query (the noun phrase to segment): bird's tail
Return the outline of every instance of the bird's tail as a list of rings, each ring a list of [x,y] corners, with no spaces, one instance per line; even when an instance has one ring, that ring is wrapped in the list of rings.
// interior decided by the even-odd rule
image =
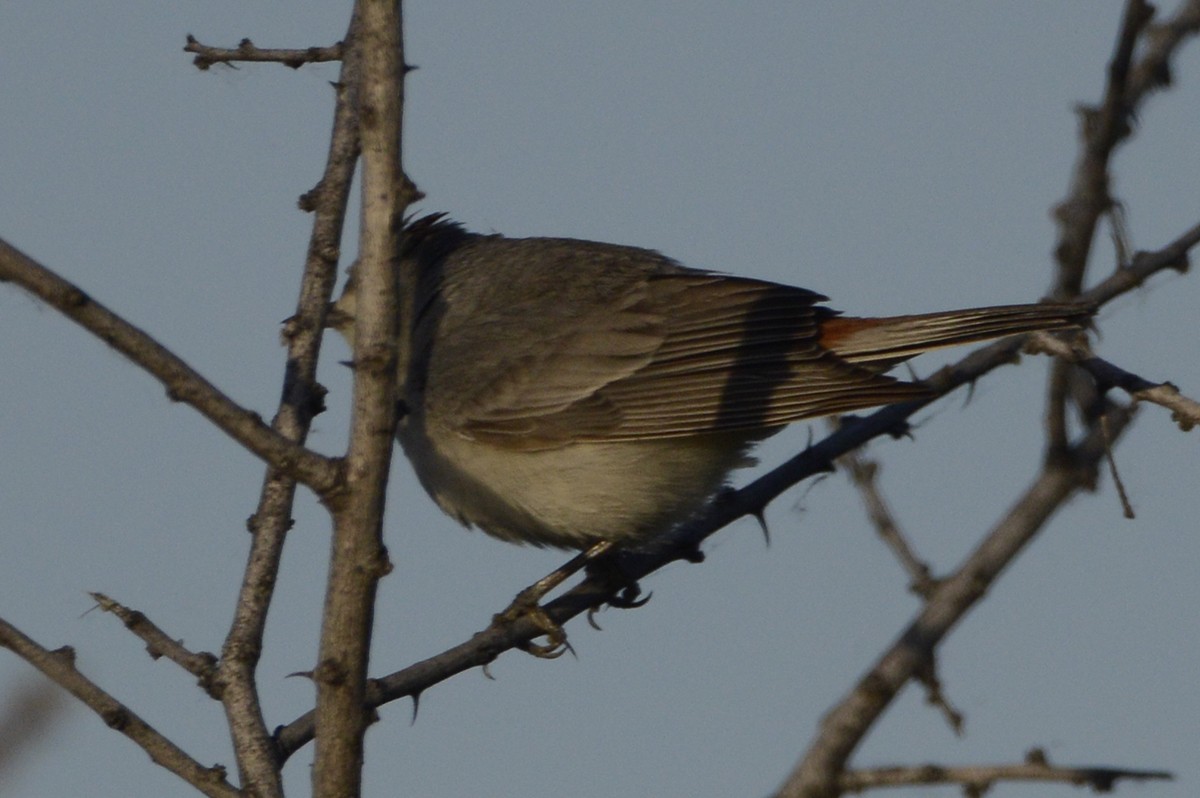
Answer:
[[[883,370],[907,359],[931,350],[1035,331],[1084,327],[1095,311],[1095,307],[1082,303],[1043,303],[1035,304],[999,306],[880,318],[833,317],[821,324],[821,345],[850,362]]]

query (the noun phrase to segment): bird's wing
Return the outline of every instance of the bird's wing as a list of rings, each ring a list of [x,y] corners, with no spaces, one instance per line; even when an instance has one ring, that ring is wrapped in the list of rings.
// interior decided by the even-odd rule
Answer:
[[[593,305],[585,314],[563,308],[564,318],[514,320],[508,317],[481,324],[475,334],[488,336],[508,354],[483,378],[462,375],[444,384],[475,385],[448,402],[448,391],[433,389],[425,395],[443,406],[429,408],[462,434],[506,448],[523,449],[553,448],[575,441],[608,442],[660,439],[723,431],[762,433],[797,420],[925,396],[925,390],[852,364],[819,345],[819,322],[832,316],[832,312],[814,305],[825,298],[809,291],[765,282],[696,272],[657,274],[640,280],[617,300]]]

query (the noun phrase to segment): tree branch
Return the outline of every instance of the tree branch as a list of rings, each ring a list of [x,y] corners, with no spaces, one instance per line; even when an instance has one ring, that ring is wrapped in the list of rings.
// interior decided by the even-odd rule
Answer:
[[[144,750],[155,763],[172,772],[210,798],[237,798],[242,794],[226,781],[224,767],[204,767],[125,706],[81,674],[74,666],[74,650],[65,647],[52,652],[44,648],[0,618],[0,645],[9,649],[92,709],[107,725],[123,734]]]
[[[400,142],[404,68],[399,0],[361,0],[355,5],[360,27],[351,47],[361,69],[358,96],[359,132],[362,150],[362,220],[357,272],[359,301],[355,324],[353,406],[344,491],[326,501],[334,515],[334,531],[320,642],[319,661],[313,675],[317,686],[316,721],[318,732],[313,771],[313,794],[319,798],[360,794],[364,735],[370,714],[364,702],[377,581],[391,569],[382,541],[383,510],[396,421],[397,371],[398,286],[393,265],[403,210],[414,194],[402,171]]]
[[[957,388],[971,383],[1003,364],[1015,362],[1027,337],[1017,336],[981,347],[954,364],[942,369],[926,381],[936,393],[926,400],[885,407],[863,418],[845,418],[839,430],[745,487],[714,503],[696,518],[672,531],[654,553],[620,554],[620,571],[636,581],[675,560],[693,558],[701,541],[741,517],[760,514],[765,506],[782,492],[809,476],[832,470],[835,459],[875,438],[899,431],[914,412]],[[373,708],[400,698],[414,696],[460,672],[488,664],[508,650],[522,645],[544,633],[533,622],[523,619],[502,628],[492,626],[456,647],[372,681],[365,699]],[[1200,224],[1157,252],[1138,254],[1130,266],[1119,268],[1113,275],[1081,296],[1080,300],[1099,305],[1139,286],[1157,272],[1185,264],[1188,250],[1200,243]],[[605,602],[622,590],[591,576],[544,607],[548,616],[560,625]],[[281,756],[285,759],[312,739],[315,724],[311,711],[280,728],[276,734]]]
[[[270,62],[281,63],[293,69],[298,69],[305,64],[342,60],[345,50],[344,44],[340,42],[328,47],[310,47],[302,49],[266,49],[255,46],[249,38],[243,39],[235,49],[212,47],[200,43],[189,33],[183,51],[196,54],[193,64],[200,70],[207,70],[213,65],[219,63],[231,64],[235,62]]]
[[[1081,151],[1075,167],[1068,196],[1055,208],[1054,215],[1059,225],[1059,240],[1054,252],[1060,269],[1053,296],[1064,299],[1079,295],[1099,217],[1111,209],[1113,201],[1109,193],[1109,162],[1116,147],[1131,134],[1130,121],[1141,97],[1128,92],[1126,85],[1132,59],[1138,40],[1154,13],[1154,9],[1142,0],[1128,0],[1114,53],[1110,61],[1104,97],[1099,108],[1079,107]]]
[[[974,791],[968,794],[981,796],[998,782],[1027,782],[1062,783],[1091,788],[1094,792],[1110,793],[1118,780],[1172,780],[1174,775],[1168,772],[1128,769],[1094,766],[1055,766],[1042,762],[1029,762],[1020,764],[1001,765],[947,766],[929,764],[917,766],[863,769],[846,772],[840,779],[840,792],[862,792],[883,787],[907,787],[918,786],[961,785]]]
[[[1082,288],[1098,223],[1101,215],[1109,213],[1122,264],[1127,247],[1119,206],[1110,193],[1110,164],[1117,147],[1130,136],[1139,107],[1152,91],[1169,83],[1169,62],[1179,46],[1200,29],[1200,0],[1190,0],[1164,25],[1149,27],[1156,10],[1143,0],[1128,0],[1114,52],[1109,64],[1104,97],[1099,107],[1080,107],[1080,153],[1071,180],[1068,196],[1053,210],[1060,231],[1054,252],[1058,268],[1052,295],[1059,300],[1078,295]],[[1053,366],[1047,392],[1046,423],[1048,456],[1060,456],[1067,443],[1067,405],[1071,382],[1069,369],[1060,362]],[[1149,40],[1140,61],[1134,63],[1134,55],[1142,38]]]
[[[0,282],[13,281],[58,310],[156,378],[166,387],[168,398],[189,404],[252,453],[309,486],[319,494],[325,493],[336,483],[338,471],[336,463],[281,436],[265,424],[260,416],[237,405],[178,357],[149,336],[97,302],[80,289],[0,239]]]
[[[814,798],[837,795],[839,780],[852,753],[904,684],[930,660],[937,645],[984,595],[989,587],[1047,521],[1075,492],[1093,488],[1107,445],[1105,434],[1093,428],[1069,450],[1070,457],[1062,461],[1047,461],[1040,475],[955,573],[940,582],[931,599],[870,670],[858,682],[854,689],[822,719],[817,736],[777,794],[781,798]],[[1132,409],[1111,406],[1108,412],[1108,431],[1115,440],[1132,418]]]
[[[209,652],[193,652],[178,641],[168,635],[141,612],[133,610],[98,592],[88,593],[103,611],[116,615],[129,631],[146,643],[148,653],[153,660],[164,656],[197,678],[201,687],[213,698],[219,698],[219,691],[214,685],[217,658]]]
[[[1147,401],[1172,410],[1172,418],[1185,432],[1200,424],[1200,403],[1182,394],[1177,387],[1168,382],[1153,382],[1094,355],[1085,349],[1071,344],[1061,339],[1041,333],[1035,333],[1027,345],[1027,351],[1049,354],[1076,365],[1093,375],[1102,392],[1112,388],[1120,388],[1136,401]]]
[[[300,207],[315,212],[304,268],[296,314],[285,324],[284,336],[287,346],[287,364],[281,401],[272,425],[281,436],[299,443],[306,441],[314,415],[322,411],[324,390],[317,382],[317,367],[328,306],[336,282],[347,204],[359,152],[357,119],[358,59],[348,58],[342,65],[336,89],[331,138],[324,172],[316,187],[301,198]],[[278,469],[267,468],[257,508],[248,523],[252,541],[234,613],[223,647],[217,678],[243,786],[261,798],[282,798],[281,762],[261,706],[256,681],[256,670],[287,533],[291,528],[296,482]],[[357,16],[348,24],[347,42],[356,36]]]
[[[852,484],[858,491],[869,520],[880,538],[892,551],[910,579],[908,589],[913,593],[927,599],[936,584],[928,564],[917,557],[903,533],[878,485],[879,463],[873,460],[868,460],[855,450],[838,458],[837,465],[845,467]]]

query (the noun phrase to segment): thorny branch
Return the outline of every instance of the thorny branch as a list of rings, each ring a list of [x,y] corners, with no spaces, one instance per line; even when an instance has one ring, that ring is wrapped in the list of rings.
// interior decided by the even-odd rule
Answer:
[[[780,795],[817,795],[855,788],[849,780],[869,771],[844,772],[844,765],[860,738],[899,687],[931,661],[935,645],[980,597],[980,592],[1066,497],[1093,484],[1100,441],[1095,427],[1073,445],[1061,441],[1068,458],[1047,466],[1024,498],[953,577],[935,585],[931,601],[865,681],[825,719],[825,730]],[[1115,205],[1108,193],[1107,163],[1118,142],[1129,135],[1129,122],[1146,93],[1169,82],[1168,62],[1176,47],[1200,28],[1200,2],[1188,2],[1172,20],[1149,28],[1149,6],[1134,0],[1129,5],[1110,71],[1110,83],[1098,117],[1084,113],[1085,150],[1069,197],[1060,207],[1060,292],[1078,294],[1097,219]],[[298,478],[322,492],[337,481],[335,464],[301,447],[308,417],[289,433],[268,429],[255,415],[236,406],[165,350],[145,347],[156,343],[69,285],[0,241],[0,278],[17,280],[160,378],[176,397],[188,402],[281,472],[267,475],[285,493],[293,487],[282,474]],[[702,539],[739,516],[754,513],[798,479],[829,468],[834,458],[869,439],[892,431],[926,401],[887,408],[851,424],[738,493],[736,500],[716,506],[703,518],[676,531],[660,552],[622,557],[622,569],[638,579],[674,559],[690,559]],[[236,795],[219,768],[203,768],[75,670],[68,651],[48,652],[0,620],[0,641],[67,688],[166,766],[210,795]],[[457,672],[492,661],[503,652],[541,633],[530,621],[493,626],[452,650],[366,686],[365,705],[371,707],[420,691]],[[1131,289],[1162,268],[1186,268],[1186,253],[1200,238],[1200,225],[1161,252],[1140,256],[1082,296],[1102,302]],[[294,67],[304,63],[343,58],[343,46],[302,50],[260,50],[247,40],[235,50],[208,48],[189,37],[188,48],[201,68],[219,61],[277,61]],[[1195,401],[1170,397],[1170,386],[1151,384],[1100,360],[1083,358],[1079,363],[1138,397],[1171,406],[1181,424],[1195,422]],[[1018,343],[1000,342],[977,352],[931,380],[943,392],[965,384],[1015,356]],[[613,597],[614,586],[591,577],[547,606],[547,614],[560,623]],[[329,297],[338,246],[319,247],[316,229],[310,254],[322,263],[304,295]],[[283,728],[277,737],[280,762],[313,736],[312,713]],[[321,311],[303,312],[287,334],[319,336]],[[1108,407],[1108,432],[1114,439],[1132,417],[1127,408]],[[299,382],[306,405],[300,415],[314,413],[318,388],[305,377]],[[1114,778],[1160,778],[1159,772],[1082,769],[1087,774],[1116,774]],[[340,164],[353,163],[358,138],[343,139]],[[252,682],[257,650],[242,654],[250,669],[237,678]],[[235,625],[222,662],[237,658]],[[1139,35],[1147,38],[1140,62],[1134,60]],[[344,211],[344,199],[330,204],[331,219]],[[290,507],[290,495],[283,504],[272,503],[272,519],[279,521],[279,507]],[[240,642],[261,646],[261,630]],[[257,536],[266,513],[259,513],[251,527]],[[868,693],[878,706],[862,705]],[[185,649],[176,661],[188,662]],[[316,344],[307,344],[314,360]]]
[[[884,787],[904,787],[950,785],[962,785],[970,796],[982,796],[998,782],[1023,782],[1062,783],[1089,788],[1098,793],[1111,792],[1118,780],[1142,781],[1155,780],[1170,780],[1174,777],[1169,772],[1089,766],[1055,766],[1033,757],[1034,761],[1009,765],[944,766],[932,764],[908,767],[877,768],[848,771],[842,775],[839,786],[842,793],[856,793]]]
[[[358,59],[343,60],[335,92],[332,131],[324,171],[317,185],[300,199],[301,208],[314,212],[296,314],[285,325],[283,337],[287,347],[287,366],[281,399],[272,427],[284,437],[302,444],[307,438],[313,417],[323,409],[324,388],[317,383],[317,366],[322,340],[325,317],[336,279],[349,196],[359,152],[357,115]],[[260,798],[281,798],[280,760],[260,703],[256,672],[286,537],[293,524],[291,516],[297,483],[278,469],[268,467],[256,509],[248,522],[251,545],[233,616],[222,650],[217,679],[243,786]],[[357,15],[349,23],[346,39],[352,42],[357,33]]]
[[[343,492],[327,504],[333,516],[333,532],[317,664],[312,676],[317,689],[316,714],[318,728],[312,774],[313,794],[320,797],[360,795],[365,731],[371,717],[365,703],[377,584],[392,567],[382,540],[384,506],[397,414],[398,282],[393,271],[393,258],[399,247],[400,220],[417,191],[403,173],[401,140],[404,93],[403,45],[400,0],[359,0],[355,6],[357,25],[353,46],[358,65],[358,130],[361,147],[361,213],[357,272],[359,300],[355,315],[353,396]]]
[[[1171,419],[1184,431],[1189,431],[1200,423],[1200,403],[1182,394],[1176,386],[1168,382],[1155,383],[1092,354],[1085,348],[1059,338],[1041,333],[1034,333],[1027,346],[1027,351],[1048,354],[1074,364],[1091,374],[1102,393],[1112,388],[1119,388],[1136,401],[1144,401],[1159,405],[1172,411]]]
[[[1102,103],[1097,107],[1080,107],[1080,154],[1073,173],[1068,195],[1053,211],[1060,230],[1055,250],[1058,270],[1052,295],[1060,300],[1078,295],[1082,289],[1097,227],[1101,216],[1109,214],[1120,253],[1127,250],[1119,203],[1111,197],[1109,168],[1116,149],[1133,134],[1133,124],[1142,103],[1156,90],[1170,84],[1170,60],[1180,45],[1200,31],[1200,0],[1187,0],[1173,17],[1160,24],[1151,25],[1155,9],[1143,0],[1128,0],[1108,72]],[[1047,456],[1059,456],[1067,443],[1067,406],[1072,384],[1068,365],[1057,362],[1052,369],[1045,416],[1047,429]],[[1135,57],[1142,43],[1140,60]]]
[[[780,493],[803,479],[831,469],[835,459],[877,437],[902,429],[906,419],[936,398],[886,407],[868,416],[847,421],[839,430],[739,491],[707,509],[701,516],[677,529],[663,541],[662,549],[651,554],[621,555],[620,570],[635,581],[676,560],[692,560],[702,540],[741,517],[758,515]],[[374,708],[403,697],[412,697],[460,672],[489,664],[506,651],[523,645],[543,633],[534,623],[523,619],[503,628],[490,627],[460,645],[371,682],[365,700]],[[1186,268],[1188,251],[1200,242],[1200,224],[1158,251],[1138,254],[1131,262],[1079,297],[1083,301],[1100,305],[1138,287],[1159,271]],[[1016,337],[983,346],[955,364],[940,371],[928,381],[940,396],[964,385],[970,384],[995,368],[1015,360],[1026,338]],[[623,589],[591,576],[546,606],[548,616],[560,624],[610,600]],[[313,719],[311,711],[280,728],[277,734],[281,757],[286,758],[312,739]]]
[[[197,678],[200,685],[211,697],[219,698],[219,692],[214,688],[213,681],[216,670],[216,657],[207,652],[193,652],[177,640],[168,635],[141,612],[129,608],[98,592],[89,593],[101,610],[113,614],[123,622],[127,629],[143,641],[151,658],[156,659],[164,656]]]
[[[341,42],[325,47],[311,47],[299,49],[259,48],[248,38],[242,40],[237,47],[232,49],[207,46],[201,43],[189,34],[183,51],[196,54],[193,64],[201,70],[206,70],[216,63],[232,64],[236,62],[276,62],[297,70],[306,63],[317,63],[341,60],[345,52],[345,45]]]
[[[283,437],[266,425],[258,414],[237,405],[181,359],[148,335],[93,299],[82,290],[0,239],[0,282],[13,281],[61,312],[160,381],[166,387],[169,398],[189,404],[249,451],[320,493],[330,490],[336,483],[339,470],[334,462]]]
[[[955,572],[940,582],[931,599],[921,608],[916,617],[844,698],[822,719],[816,738],[777,794],[778,798],[812,798],[837,795],[840,778],[852,753],[902,687],[934,657],[935,648],[986,592],[989,586],[1040,530],[1046,521],[1076,492],[1093,488],[1107,444],[1106,435],[1098,429],[1092,429],[1071,447],[1066,461],[1047,462],[1032,484]],[[1132,418],[1132,410],[1111,405],[1107,413],[1110,435],[1115,441]]]
[[[153,761],[181,778],[211,798],[236,798],[242,794],[226,781],[224,768],[219,766],[205,767],[148,724],[134,712],[100,688],[77,670],[74,663],[74,651],[68,647],[52,651],[41,646],[5,621],[0,620],[0,645],[8,648],[89,707],[110,727],[124,735],[146,751]]]
[[[837,459],[837,464],[846,468],[852,483],[858,490],[868,516],[878,535],[893,552],[910,579],[908,590],[926,599],[936,585],[928,565],[915,554],[901,530],[878,484],[879,465],[877,461],[869,460],[856,451],[852,451]]]

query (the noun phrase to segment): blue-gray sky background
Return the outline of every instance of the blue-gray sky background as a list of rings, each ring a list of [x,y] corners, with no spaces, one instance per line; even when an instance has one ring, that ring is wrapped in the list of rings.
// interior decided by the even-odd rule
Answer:
[[[1075,103],[1097,101],[1120,17],[1120,2],[906,3],[422,2],[406,4],[409,79],[405,161],[430,210],[444,210],[477,231],[592,238],[656,248],[687,264],[803,285],[857,315],[1037,300],[1051,282],[1052,205],[1064,196],[1077,149]],[[340,39],[350,4],[258,2],[80,4],[48,0],[0,5],[0,234],[154,335],[244,405],[272,414],[284,368],[278,323],[293,311],[310,221],[295,205],[321,174],[337,65],[196,70],[181,49],[187,32],[207,43],[306,46]],[[518,654],[429,690],[413,726],[408,701],[388,706],[368,737],[367,795],[759,795],[774,790],[813,734],[818,721],[918,608],[895,561],[874,538],[855,495],[837,475],[790,491],[771,508],[772,546],[746,521],[717,535],[702,566],[676,565],[646,581],[655,598],[643,610],[603,612],[601,634],[575,622],[568,629],[579,656],[546,663]],[[13,286],[0,286],[0,614],[49,647],[75,645],[81,669],[204,762],[233,764],[221,711],[169,662],[152,662],[113,618],[91,611],[90,589],[140,609],[193,648],[218,651],[231,613],[263,467],[125,360]],[[940,667],[949,698],[968,716],[961,739],[909,688],[853,760],[860,765],[1015,761],[1037,744],[1056,762],[1174,769],[1176,783],[1121,787],[1120,795],[1179,798],[1200,792],[1197,433],[1181,434],[1160,408],[1146,407],[1116,455],[1139,519],[1124,521],[1109,480],[1065,509],[944,646]],[[879,442],[883,487],[919,551],[938,569],[952,568],[1029,481],[1039,461],[1042,361],[1003,371],[924,413],[914,441]],[[373,672],[388,672],[468,638],[519,589],[564,559],[466,532],[435,510],[398,457],[387,534],[396,570],[381,587]],[[1176,61],[1177,88],[1152,100],[1115,164],[1115,194],[1126,203],[1134,246],[1157,249],[1200,219],[1200,44]],[[84,709],[64,700],[64,713],[0,784],[6,797],[194,795]],[[260,671],[270,723],[286,723],[312,705],[311,684],[285,675],[314,664],[329,530],[324,512],[302,493]],[[1198,277],[1165,274],[1101,312],[1099,353],[1132,370],[1200,394],[1197,336]],[[330,454],[343,448],[349,400],[344,345],[331,340],[322,367],[330,411],[317,419],[311,445]],[[763,463],[775,464],[806,439],[804,425],[764,447]],[[0,655],[0,690],[34,679],[27,664]],[[311,748],[288,764],[289,789],[306,795]],[[1071,788],[1004,785],[994,796],[1068,795]],[[1093,278],[1112,270],[1114,248],[1102,237],[1093,259]],[[926,372],[952,355],[919,360]]]

